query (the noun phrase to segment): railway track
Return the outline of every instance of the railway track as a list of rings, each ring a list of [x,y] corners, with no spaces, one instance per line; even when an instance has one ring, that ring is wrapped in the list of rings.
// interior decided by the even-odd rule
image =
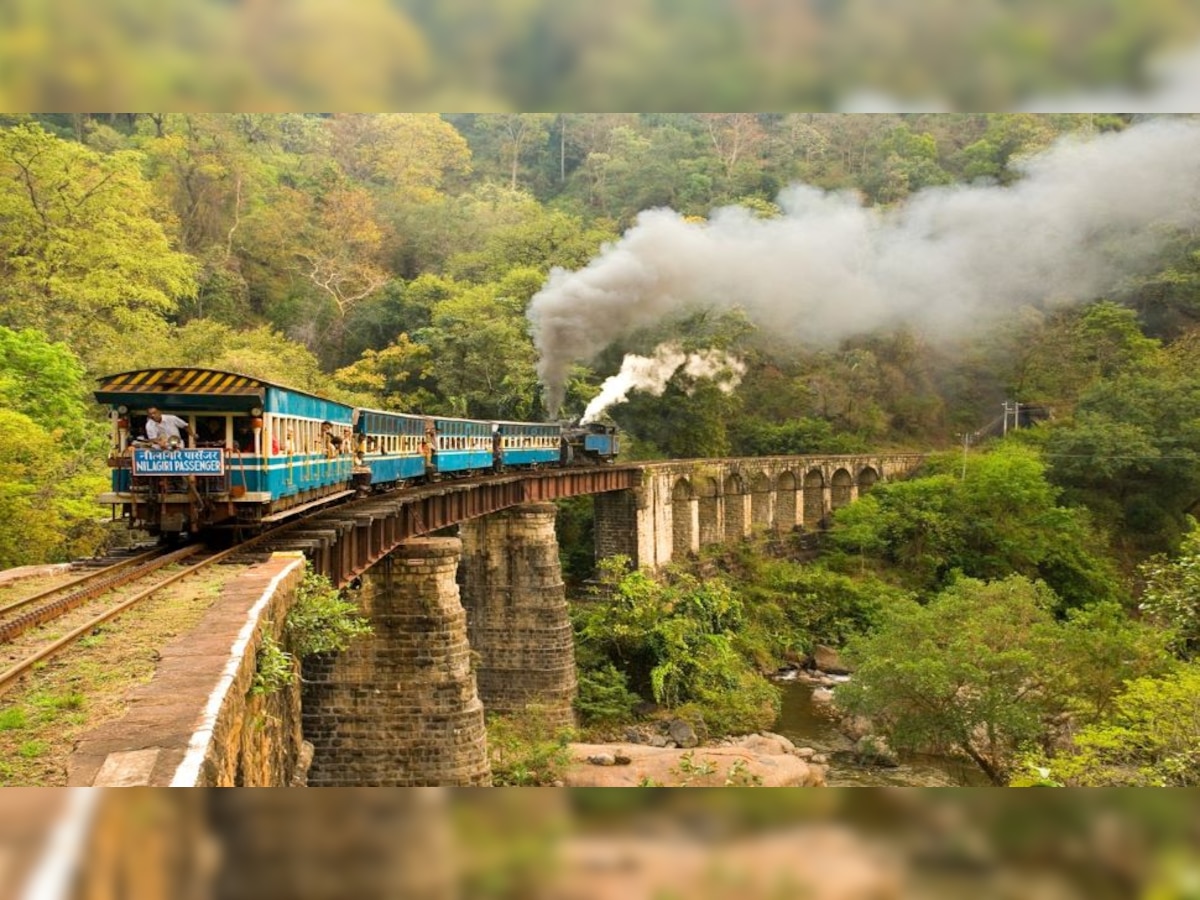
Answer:
[[[0,638],[0,647],[39,624],[52,622],[81,609],[84,603],[92,603],[101,608],[79,621],[72,621],[66,632],[33,648],[0,673],[0,694],[4,693],[37,664],[58,654],[79,639],[93,632],[100,626],[179,581],[240,554],[245,553],[267,538],[293,527],[291,523],[216,553],[201,544],[191,545],[172,551],[154,550],[101,569],[68,583],[12,603],[0,610],[0,615],[22,608],[32,607],[0,624],[0,634],[12,633],[12,637]],[[121,593],[119,589],[152,578],[160,569],[182,564],[181,568],[144,585],[136,584],[132,593]],[[109,603],[95,603],[108,593],[116,593]],[[24,622],[23,627],[17,628],[15,622]]]
[[[204,548],[200,545],[193,545],[171,552],[155,549],[117,562],[31,596],[14,601],[0,607],[0,644],[10,642],[28,630],[53,620],[89,601],[130,582],[144,577],[158,570],[195,554]]]

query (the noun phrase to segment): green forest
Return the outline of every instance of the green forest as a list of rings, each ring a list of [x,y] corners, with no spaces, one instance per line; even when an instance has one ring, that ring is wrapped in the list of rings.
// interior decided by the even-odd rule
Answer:
[[[676,708],[736,694],[740,705],[714,717],[716,732],[753,726],[771,710],[760,672],[823,641],[845,647],[860,669],[842,702],[879,722],[896,746],[964,753],[995,783],[1200,784],[1200,535],[1193,519],[1200,511],[1200,178],[1171,185],[1170,203],[1121,218],[1165,170],[1150,155],[1130,162],[1111,195],[1087,186],[1033,192],[1056,172],[1044,152],[1074,146],[1085,162],[1092,142],[1155,127],[1135,116],[1087,114],[168,114],[4,115],[0,128],[0,568],[72,558],[101,549],[109,533],[94,498],[106,483],[107,426],[90,393],[97,376],[142,367],[180,365],[229,369],[366,406],[484,418],[541,420],[554,412],[542,388],[535,297],[599,259],[618,259],[659,209],[666,228],[716,241],[729,220],[751,236],[839,205],[808,234],[834,236],[847,203],[870,220],[863,242],[895,223],[947,247],[975,228],[969,203],[980,189],[994,206],[1010,199],[1091,208],[1099,224],[1081,237],[1052,213],[1029,220],[1034,244],[1077,237],[1089,264],[1062,274],[998,227],[968,247],[977,296],[957,323],[954,289],[940,296],[912,272],[899,278],[912,314],[888,316],[887,289],[871,315],[797,336],[763,315],[763,296],[786,298],[795,285],[767,282],[771,260],[677,275],[703,284],[696,297],[674,291],[659,315],[636,314],[596,351],[563,356],[561,414],[577,418],[628,354],[650,354],[665,344],[738,361],[738,378],[725,384],[685,368],[606,411],[623,433],[626,459],[904,450],[931,454],[918,478],[880,486],[834,518],[819,565],[741,559],[714,583],[681,572],[657,586],[612,578],[618,602],[578,623],[583,685],[597,722],[633,707],[633,693]],[[845,299],[833,282],[807,285],[814,322]],[[994,427],[1010,403],[1039,411],[1033,418]],[[987,291],[1017,274],[1025,280],[998,304]],[[799,212],[786,190],[797,182],[815,188]]]

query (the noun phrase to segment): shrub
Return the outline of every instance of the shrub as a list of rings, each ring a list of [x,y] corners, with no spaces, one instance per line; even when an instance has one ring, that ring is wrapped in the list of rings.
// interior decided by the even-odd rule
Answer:
[[[575,708],[583,725],[608,725],[631,720],[634,716],[634,710],[640,701],[639,696],[628,689],[626,676],[608,661],[601,666],[589,671],[580,671]]]
[[[559,725],[550,718],[545,708],[531,703],[522,712],[508,716],[490,716],[487,722],[488,744],[494,786],[547,786],[559,781],[570,760],[568,746],[574,735],[572,728]]]
[[[1130,681],[1125,690],[1115,701],[1115,712],[1110,720],[1085,728],[1076,736],[1072,751],[1052,761],[1049,771],[1063,783],[1076,786],[1139,786],[1200,787],[1200,665],[1193,664],[1163,678],[1141,678]]]
[[[264,633],[257,654],[257,666],[250,692],[253,696],[269,695],[278,692],[292,683],[296,674],[295,657],[283,650],[274,637],[268,633]]]
[[[356,605],[346,600],[324,575],[308,572],[297,591],[296,601],[288,615],[285,625],[285,633],[288,644],[296,655],[301,658],[318,653],[344,650],[354,638],[372,633],[372,627],[359,613]]]

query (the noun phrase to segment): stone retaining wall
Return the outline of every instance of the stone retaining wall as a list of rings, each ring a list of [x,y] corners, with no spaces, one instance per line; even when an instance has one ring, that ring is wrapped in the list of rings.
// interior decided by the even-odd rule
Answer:
[[[278,639],[306,566],[301,554],[278,553],[227,583],[218,599],[195,629],[177,638],[161,651],[162,659],[152,680],[131,692],[126,716],[88,732],[77,744],[68,762],[68,784],[75,786],[285,786],[303,778],[304,747],[301,733],[298,683],[266,696],[250,696],[262,635],[268,632]]]

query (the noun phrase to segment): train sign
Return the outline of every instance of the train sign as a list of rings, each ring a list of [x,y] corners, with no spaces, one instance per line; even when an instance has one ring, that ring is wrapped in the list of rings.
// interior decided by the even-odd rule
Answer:
[[[134,476],[158,475],[163,476],[185,476],[189,475],[212,476],[221,476],[225,474],[224,453],[222,449],[198,449],[182,448],[174,450],[135,448],[133,452],[133,460],[132,471]]]

